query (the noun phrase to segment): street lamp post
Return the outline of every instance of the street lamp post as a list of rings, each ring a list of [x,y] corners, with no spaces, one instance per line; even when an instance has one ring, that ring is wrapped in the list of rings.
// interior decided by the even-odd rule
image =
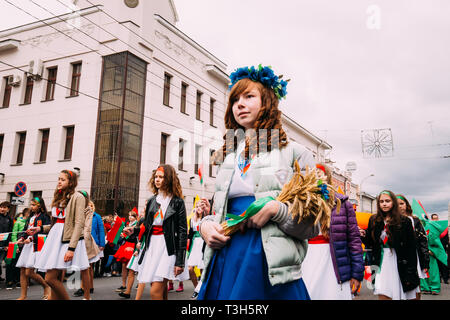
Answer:
[[[363,209],[362,196],[362,185],[365,180],[375,175],[373,174],[369,174],[371,175],[367,176],[361,180],[360,187],[360,211],[364,211],[361,209]]]

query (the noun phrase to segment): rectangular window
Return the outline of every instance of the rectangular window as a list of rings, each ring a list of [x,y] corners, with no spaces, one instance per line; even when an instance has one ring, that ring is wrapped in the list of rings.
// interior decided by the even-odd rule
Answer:
[[[81,63],[76,63],[72,64],[72,71],[70,96],[77,96],[79,93],[80,81],[81,75],[81,71],[82,63],[80,62]]]
[[[166,164],[167,143],[167,142],[169,135],[162,133],[161,135],[161,139],[160,156],[160,164]]]
[[[16,164],[21,164],[23,163],[23,159],[25,146],[26,136],[26,132],[20,132],[18,133],[19,137],[19,142],[17,155]]]
[[[64,160],[71,160],[72,156],[73,143],[74,137],[74,126],[68,126],[70,127],[65,127],[66,133],[65,145],[64,152]]]
[[[55,68],[49,68],[48,71],[48,77],[47,84],[46,95],[45,99],[46,101],[55,99],[54,98],[54,95],[56,83],[57,71],[57,67],[53,67]]]
[[[197,174],[198,174],[199,164],[200,164],[199,162],[201,155],[201,146],[197,144],[195,146],[195,156],[194,169],[194,173]]]
[[[49,134],[50,129],[41,129],[42,138],[41,143],[41,147],[40,151],[39,162],[45,162],[46,160],[47,152],[48,148]]]
[[[184,150],[185,140],[181,138],[179,140],[179,155],[178,168],[179,170],[183,170],[183,164]]]
[[[196,100],[196,118],[197,120],[201,120],[201,102],[202,92],[198,91],[197,91]]]
[[[214,126],[214,107],[215,101],[212,97],[210,100],[210,125],[213,126]]]
[[[186,109],[187,93],[187,89],[188,85],[186,83],[182,83],[181,88],[181,103],[180,110],[182,113],[186,113]]]
[[[30,104],[32,99],[32,95],[34,82],[33,78],[30,76],[28,76],[26,80],[26,82],[25,95],[23,104]]]
[[[169,105],[170,93],[170,84],[172,76],[166,73],[164,75],[164,81],[163,100],[163,104],[167,106],[171,106]]]
[[[213,165],[211,161],[211,158],[215,152],[215,150],[210,150],[210,154],[209,167],[209,177],[214,177],[213,174]]]
[[[10,104],[10,99],[11,95],[12,87],[8,82],[8,78],[10,77],[4,77],[5,87],[4,91],[2,107],[4,108],[8,108]]]
[[[0,161],[1,159],[3,146],[4,140],[4,134],[0,134]]]

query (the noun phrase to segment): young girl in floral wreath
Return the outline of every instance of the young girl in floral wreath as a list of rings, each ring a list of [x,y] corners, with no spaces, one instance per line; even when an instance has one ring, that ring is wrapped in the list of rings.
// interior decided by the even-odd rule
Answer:
[[[30,209],[31,213],[26,221],[25,228],[25,232],[18,234],[18,244],[24,244],[21,254],[17,262],[16,267],[20,268],[21,295],[17,300],[24,300],[27,298],[28,284],[30,278],[35,281],[43,287],[44,291],[43,299],[47,300],[50,293],[50,287],[40,275],[35,272],[35,263],[41,253],[39,246],[39,235],[43,235],[42,231],[32,236],[27,235],[26,231],[34,227],[40,227],[44,225],[48,225],[50,222],[50,218],[47,212],[44,200],[40,197],[34,197],[30,203]]]
[[[310,298],[302,278],[301,266],[307,250],[307,239],[318,235],[318,228],[314,228],[311,222],[298,223],[292,219],[285,204],[274,200],[269,202],[255,215],[242,224],[241,230],[231,236],[225,236],[221,225],[227,214],[241,215],[257,199],[268,196],[276,197],[280,193],[283,186],[293,176],[295,159],[303,170],[307,166],[312,169],[315,163],[311,153],[305,147],[289,141],[281,123],[281,112],[278,108],[279,99],[286,97],[286,83],[274,74],[271,67],[242,67],[231,74],[231,90],[224,120],[227,131],[224,137],[224,145],[213,157],[214,164],[219,165],[215,186],[214,207],[216,214],[205,217],[198,228],[207,245],[204,255],[205,269],[202,275],[202,285],[198,296],[198,300],[288,299],[305,300]]]
[[[49,234],[45,242],[38,260],[36,262],[35,268],[46,273],[45,279],[51,288],[51,300],[69,300],[69,296],[63,284],[61,277],[62,272],[68,269],[79,271],[87,270],[89,267],[89,262],[85,242],[83,236],[85,220],[85,210],[87,205],[85,196],[75,190],[77,186],[77,176],[74,172],[67,170],[62,170],[59,175],[57,185],[52,203],[52,224],[34,228],[31,232],[35,233],[41,231]],[[88,288],[89,283],[83,283],[83,287]]]
[[[187,224],[186,211],[180,183],[175,170],[171,165],[161,165],[154,172],[150,180],[149,185],[154,194],[149,200],[146,206],[144,222],[145,231],[144,232],[145,242],[138,263],[138,278],[139,284],[147,283],[151,283],[150,295],[152,300],[167,300],[168,296],[167,289],[167,284],[168,280],[177,280],[181,281],[189,279],[187,267],[185,269],[185,263],[187,239]],[[126,234],[139,233],[140,228],[135,227],[123,229]]]
[[[331,213],[330,222],[330,226],[320,225],[320,233],[318,236],[308,240],[308,251],[302,265],[303,271],[303,278],[312,300],[352,300],[352,294],[357,290],[364,275],[364,268],[363,255],[361,241],[355,213],[352,205],[348,200],[348,196],[342,195],[338,193],[334,193],[334,197],[339,200]],[[322,163],[316,165],[318,178],[328,185],[332,184],[332,173],[329,167]]]
[[[420,291],[420,283],[417,264],[416,239],[412,224],[408,217],[400,214],[397,198],[393,192],[386,190],[381,192],[377,198],[377,213],[370,217],[367,230],[364,233],[363,241],[366,246],[372,248],[372,264],[376,266],[375,285],[374,295],[378,295],[380,300],[408,300],[416,298],[416,293]]]

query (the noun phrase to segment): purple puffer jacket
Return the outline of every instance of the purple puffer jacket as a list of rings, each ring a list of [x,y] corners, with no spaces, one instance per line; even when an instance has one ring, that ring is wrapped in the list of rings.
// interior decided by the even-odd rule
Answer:
[[[336,206],[332,211],[330,225],[330,248],[334,269],[338,283],[343,283],[353,278],[361,282],[364,275],[364,268],[362,244],[360,236],[355,213],[352,204],[348,201],[348,196],[346,196],[336,193],[336,198],[340,198],[341,204],[340,212],[336,214]]]

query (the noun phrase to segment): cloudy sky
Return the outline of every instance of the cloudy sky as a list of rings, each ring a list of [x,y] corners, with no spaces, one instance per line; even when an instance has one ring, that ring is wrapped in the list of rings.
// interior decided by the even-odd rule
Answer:
[[[277,74],[281,74],[290,79],[287,98],[280,106],[281,110],[300,124],[329,143],[333,148],[329,156],[342,170],[349,161],[356,161],[357,169],[353,174],[353,180],[358,183],[371,174],[375,175],[365,180],[363,190],[376,196],[384,188],[420,200],[429,213],[437,212],[446,217],[450,194],[450,81],[450,2],[446,0],[338,0],[281,0],[276,2],[267,0],[223,1],[199,0],[174,0],[180,20],[176,26],[227,64],[229,73],[238,67],[249,65],[271,65]],[[393,137],[393,157],[369,158],[363,156],[361,130],[370,132],[376,129],[390,129]],[[0,0],[0,30],[34,20]],[[35,14],[44,17],[46,13],[36,9]]]

